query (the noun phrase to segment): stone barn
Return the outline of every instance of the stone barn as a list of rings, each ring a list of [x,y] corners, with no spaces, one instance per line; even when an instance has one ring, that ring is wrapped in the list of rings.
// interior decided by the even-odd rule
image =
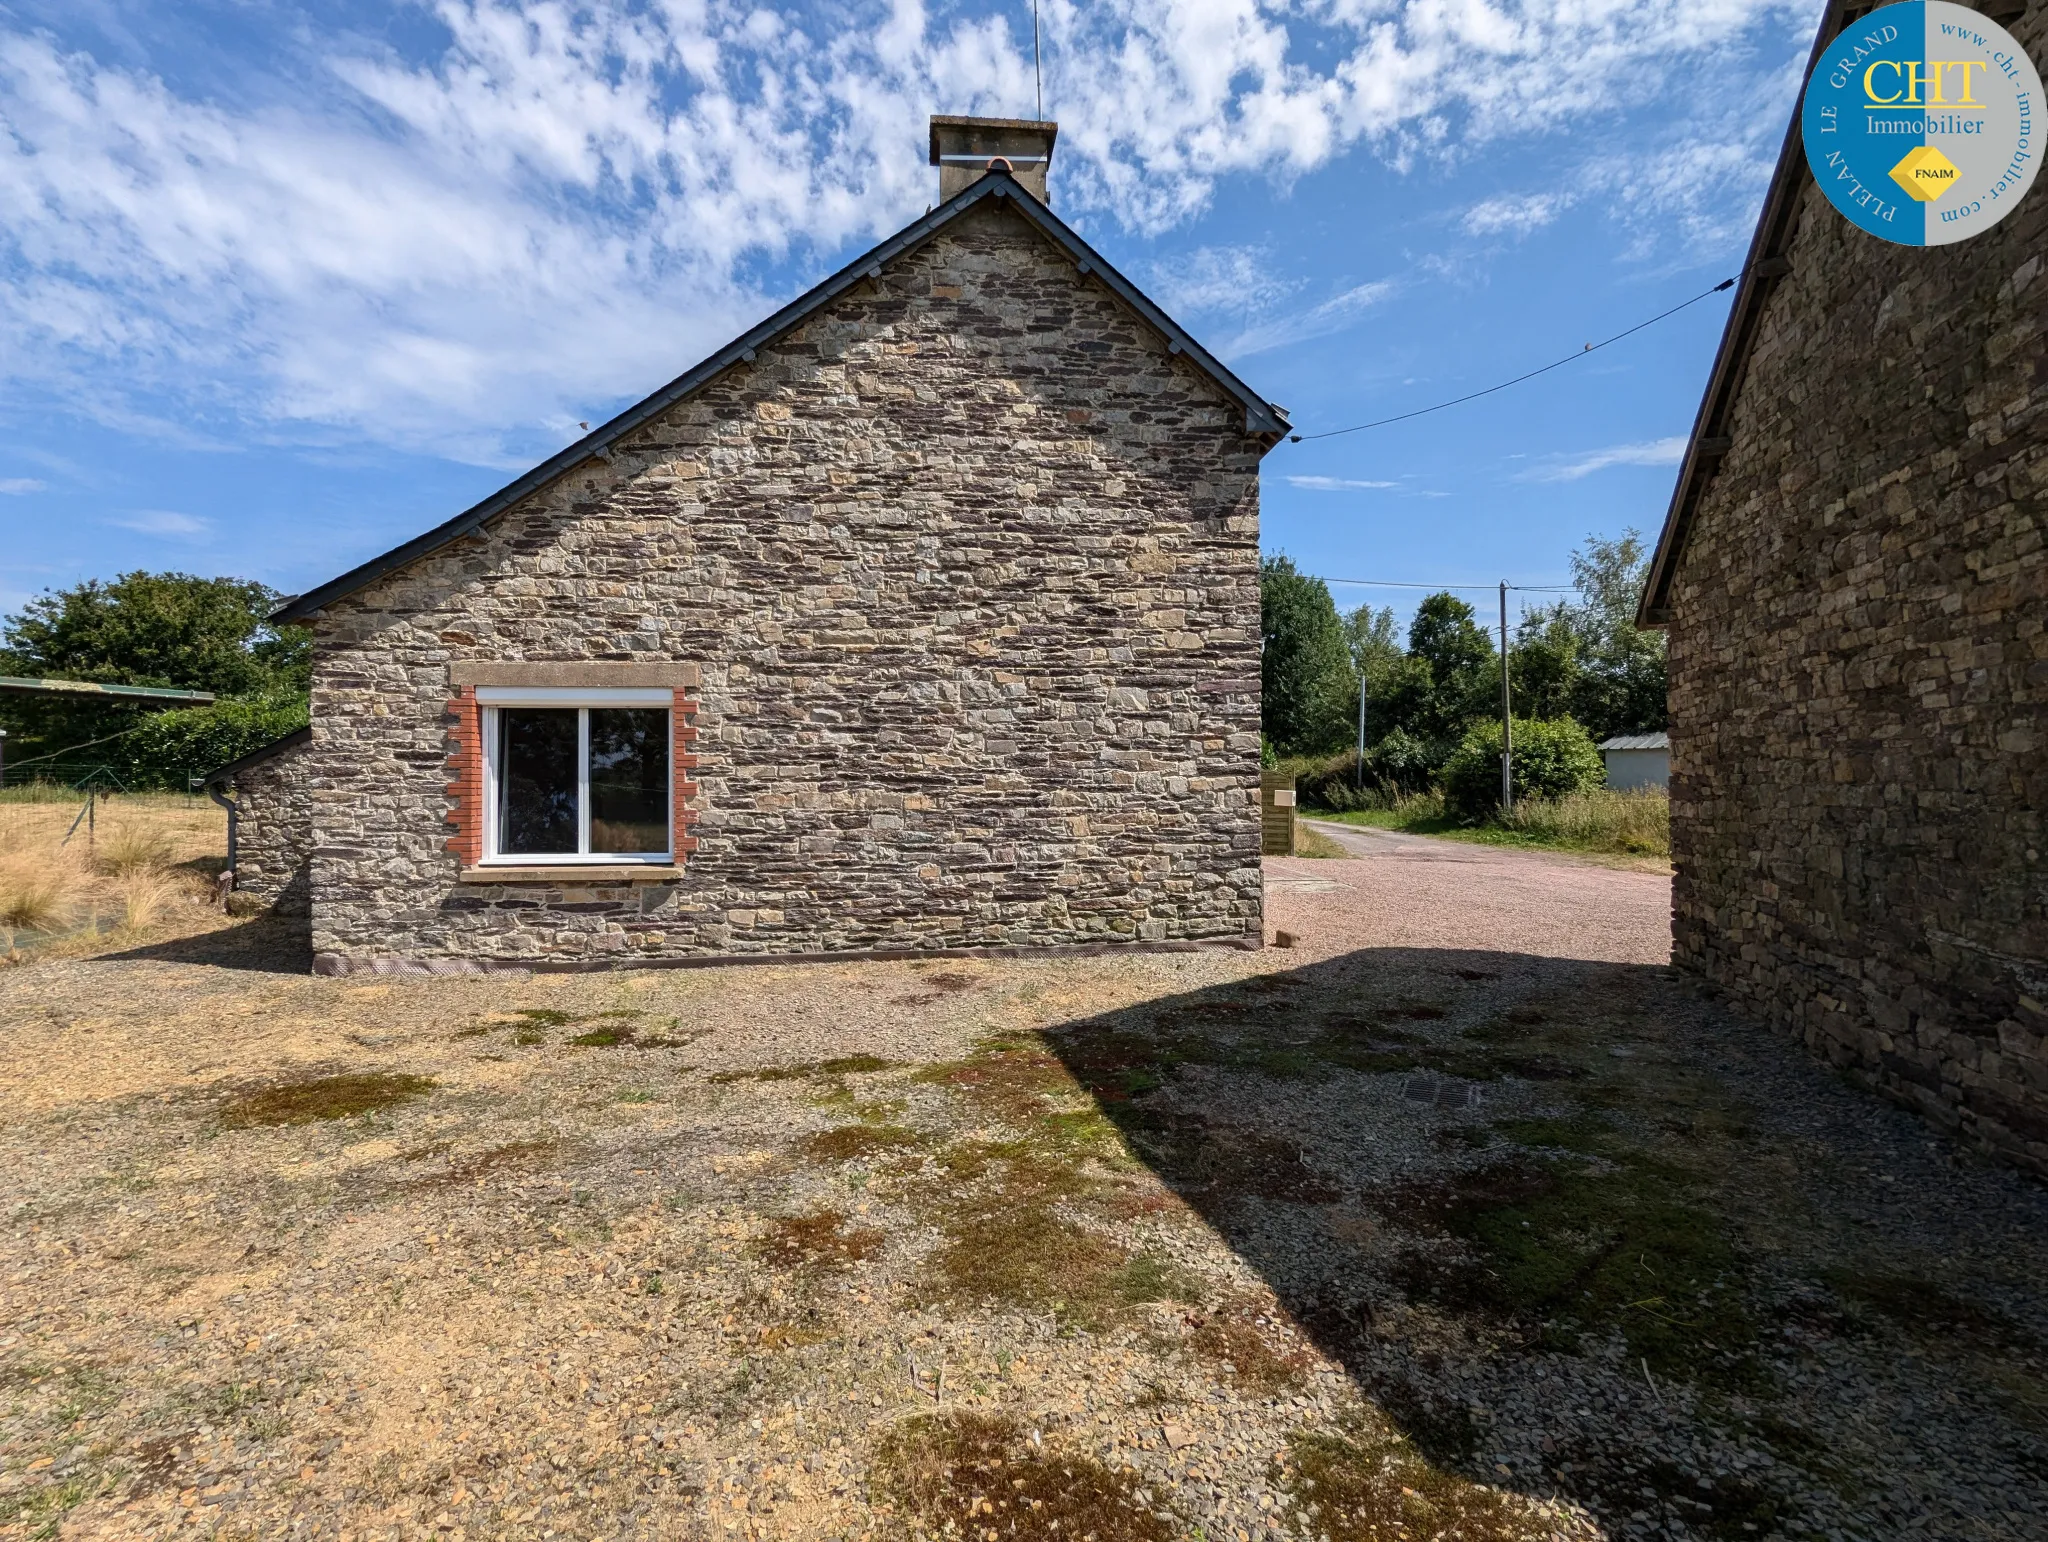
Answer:
[[[1288,423],[1106,261],[1047,206],[1052,123],[934,118],[939,205],[668,385],[458,517],[286,604],[273,619],[310,626],[314,640],[311,739],[291,756],[310,827],[310,920],[316,970],[334,973],[1103,946],[1260,945],[1258,468]]]
[[[1675,958],[1754,1016],[1797,1032],[1811,1048],[1937,1122],[2037,1173],[2048,1173],[2048,466],[2048,201],[2038,189],[1998,226],[1961,244],[1913,248],[1876,240],[1839,215],[1814,188],[1795,130],[1786,140],[1652,566],[1640,620],[1668,628]],[[2048,8],[2006,21],[2037,60],[2048,41]],[[1823,48],[1844,26],[1839,2],[1823,22]]]

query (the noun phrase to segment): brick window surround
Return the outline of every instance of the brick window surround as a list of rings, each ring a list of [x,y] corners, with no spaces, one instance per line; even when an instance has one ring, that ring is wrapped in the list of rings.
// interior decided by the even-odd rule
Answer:
[[[463,685],[446,705],[453,722],[449,732],[450,755],[447,764],[452,777],[446,789],[452,804],[446,820],[455,830],[447,845],[465,867],[481,862],[484,831],[484,762],[481,731],[481,710],[476,702],[475,685]]]
[[[464,867],[475,867],[482,861],[486,818],[482,712],[474,684],[462,684],[445,706],[451,722],[447,733],[450,809],[445,818],[454,831],[445,844]],[[672,689],[671,802],[673,860],[680,867],[699,844],[690,831],[700,814],[691,806],[700,788],[687,774],[697,770],[698,758],[694,751],[699,702],[683,688]]]

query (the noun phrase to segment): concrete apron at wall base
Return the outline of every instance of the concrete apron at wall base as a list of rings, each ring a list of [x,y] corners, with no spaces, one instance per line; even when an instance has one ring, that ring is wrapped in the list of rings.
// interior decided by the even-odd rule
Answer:
[[[883,949],[700,955],[681,957],[626,957],[594,959],[507,959],[374,957],[367,959],[332,953],[317,954],[311,971],[317,976],[529,976],[536,973],[587,973],[644,969],[716,968],[741,966],[923,960],[1092,958],[1121,953],[1178,954],[1212,951],[1259,951],[1265,947],[1263,936],[1104,943],[994,946],[948,949]]]

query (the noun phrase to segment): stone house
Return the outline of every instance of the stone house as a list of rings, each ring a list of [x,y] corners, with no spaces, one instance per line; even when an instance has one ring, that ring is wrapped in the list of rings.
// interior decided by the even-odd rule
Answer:
[[[289,762],[305,792],[314,966],[321,972],[539,967],[1075,946],[1260,946],[1258,467],[1288,423],[1051,212],[1046,194],[1055,124],[935,117],[930,157],[941,168],[940,205],[666,386],[455,519],[285,604],[274,618],[314,634],[311,737]]]
[[[1915,248],[1880,242],[1841,217],[1814,188],[1795,130],[1786,139],[1652,565],[1639,619],[1668,628],[1675,958],[1755,1016],[1797,1032],[1812,1049],[1939,1123],[2037,1173],[2048,1173],[2048,447],[2048,201],[2037,191],[1996,227],[1961,244]],[[2048,46],[2048,10],[2037,6],[2006,23],[2037,60]],[[1815,56],[1844,26],[1840,0],[1827,14]]]

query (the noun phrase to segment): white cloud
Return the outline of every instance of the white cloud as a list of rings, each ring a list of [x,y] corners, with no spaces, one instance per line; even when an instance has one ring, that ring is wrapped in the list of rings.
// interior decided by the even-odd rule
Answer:
[[[1501,234],[1521,236],[1552,222],[1570,205],[1571,199],[1561,193],[1503,195],[1488,199],[1468,210],[1461,223],[1467,233],[1482,236]]]
[[[1578,480],[1601,470],[1615,466],[1654,467],[1677,465],[1682,459],[1688,440],[1685,436],[1673,436],[1652,441],[1612,446],[1570,457],[1558,457],[1540,467],[1524,473],[1522,479],[1549,482]]]
[[[876,0],[800,13],[731,0],[429,0],[447,47],[423,60],[302,21],[296,58],[225,62],[205,97],[184,94],[147,70],[64,49],[46,34],[0,29],[0,361],[12,384],[131,427],[256,419],[283,437],[335,436],[508,464],[560,443],[560,427],[659,383],[786,297],[790,271],[814,272],[919,213],[933,193],[922,141],[931,110],[1022,114],[1032,101],[1029,32],[1011,19]],[[1651,102],[1764,27],[1811,24],[1793,0],[1278,0],[1046,0],[1049,105],[1063,125],[1054,186],[1063,211],[1155,235],[1205,208],[1220,178],[1252,174],[1284,183],[1357,147],[1399,167]],[[1660,172],[1623,201],[1649,226],[1699,184],[1769,153],[1740,133],[1677,138]],[[1350,325],[1388,289],[1368,283],[1302,314],[1248,324],[1235,352],[1249,354]],[[1186,277],[1195,304],[1213,303],[1243,255],[1222,249]]]
[[[173,511],[157,510],[140,510],[128,515],[112,518],[107,522],[118,527],[144,534],[185,539],[203,538],[211,532],[212,525],[210,520]]]
[[[1345,330],[1356,323],[1368,310],[1393,294],[1398,286],[1391,280],[1375,280],[1353,287],[1320,304],[1253,323],[1219,350],[1227,358],[1241,358]]]
[[[29,478],[0,479],[0,495],[13,496],[25,495],[45,490],[47,484],[40,480]]]
[[[1349,479],[1315,475],[1288,475],[1286,481],[1294,487],[1315,491],[1340,491],[1390,489],[1400,485],[1394,481]]]
[[[1171,313],[1182,316],[1217,313],[1241,315],[1254,311],[1262,312],[1285,299],[1299,287],[1299,281],[1279,275],[1273,254],[1262,248],[1242,246],[1204,246],[1170,261],[1152,263],[1147,291]]]

